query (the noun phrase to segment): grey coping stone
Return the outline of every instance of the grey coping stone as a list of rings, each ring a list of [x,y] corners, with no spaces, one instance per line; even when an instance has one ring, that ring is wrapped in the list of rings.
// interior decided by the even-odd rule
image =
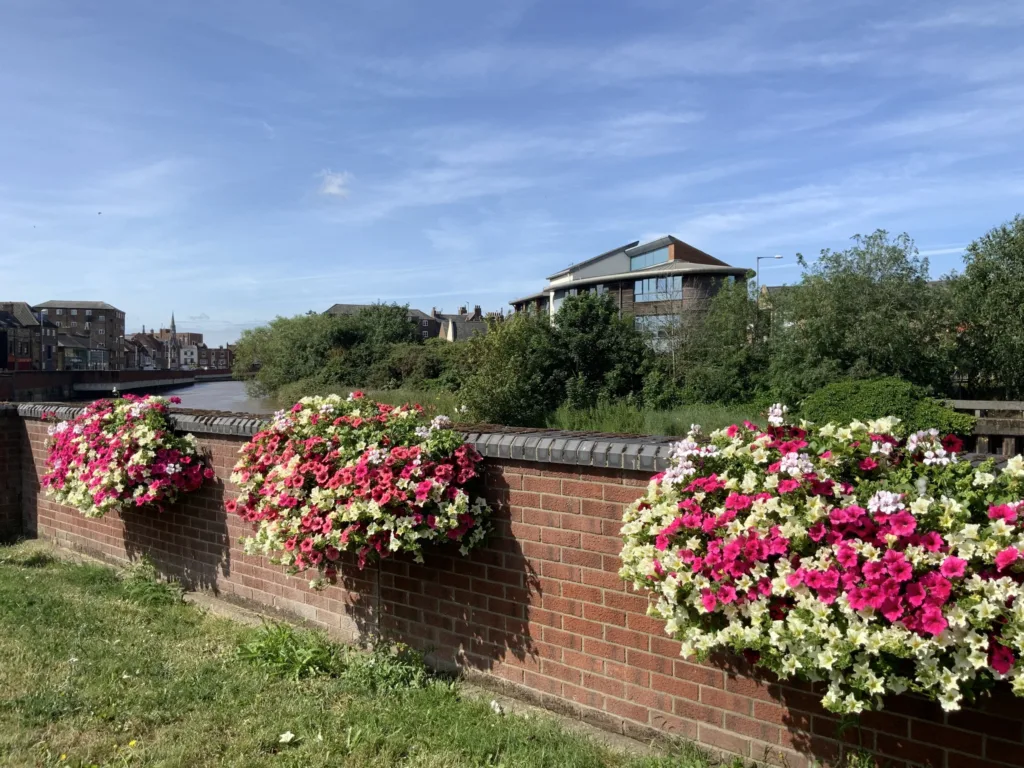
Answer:
[[[558,430],[509,430],[467,432],[464,436],[483,456],[501,459],[634,470],[654,473],[665,470],[669,465],[668,457],[674,440],[662,437],[636,437],[581,433]],[[265,421],[249,415],[172,411],[170,417],[176,429],[198,435],[225,435],[250,438],[264,427]],[[44,413],[53,413],[57,419],[71,419],[84,411],[84,406],[65,403],[0,403],[0,413],[14,413],[23,418],[40,419]],[[999,455],[974,453],[965,455],[964,459],[976,465],[987,460],[994,460],[997,467],[1003,467],[1008,457]]]

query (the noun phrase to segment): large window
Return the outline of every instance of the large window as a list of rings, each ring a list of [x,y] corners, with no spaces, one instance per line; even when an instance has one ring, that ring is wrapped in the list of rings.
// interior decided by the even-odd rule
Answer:
[[[651,251],[635,256],[630,257],[630,271],[635,270],[667,262],[669,257],[669,249],[666,247]]]
[[[674,300],[681,300],[683,296],[682,282],[683,278],[679,275],[666,277],[650,278],[635,281],[634,292],[634,302],[644,302]]]
[[[671,338],[674,330],[679,326],[680,318],[675,315],[639,315],[635,317],[635,326],[648,337],[648,342],[656,351],[667,351],[672,343]]]

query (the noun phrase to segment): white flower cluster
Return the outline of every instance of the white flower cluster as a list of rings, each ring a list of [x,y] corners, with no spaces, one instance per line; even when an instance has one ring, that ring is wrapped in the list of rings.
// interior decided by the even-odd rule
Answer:
[[[776,403],[769,408],[767,414],[767,420],[770,425],[775,426],[780,426],[784,424],[786,415],[788,412],[788,407],[780,403]]]

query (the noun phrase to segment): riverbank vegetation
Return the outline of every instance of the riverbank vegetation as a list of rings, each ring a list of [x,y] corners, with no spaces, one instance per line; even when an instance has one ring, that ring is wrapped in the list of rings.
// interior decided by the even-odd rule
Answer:
[[[1024,396],[1024,218],[1020,217],[987,233],[966,248],[964,272],[931,281],[928,264],[908,235],[892,237],[883,231],[853,238],[852,246],[842,251],[823,250],[813,261],[797,255],[804,272],[796,284],[758,291],[751,281],[727,285],[704,307],[685,309],[678,322],[651,338],[618,312],[610,299],[589,293],[564,300],[552,324],[547,317],[519,314],[491,324],[489,334],[459,344],[420,339],[403,306],[378,304],[342,318],[318,313],[276,320],[244,334],[235,353],[237,371],[260,367],[249,383],[251,393],[290,403],[302,396],[366,388],[384,402],[415,400],[470,421],[621,432],[678,434],[703,417],[708,426],[761,414],[768,403],[782,401],[799,411],[817,391],[834,386],[819,398],[848,416],[894,399],[930,418],[942,417],[960,432],[970,429],[970,419],[956,419],[936,400],[947,397],[1010,399]],[[843,382],[873,382],[881,400]]]

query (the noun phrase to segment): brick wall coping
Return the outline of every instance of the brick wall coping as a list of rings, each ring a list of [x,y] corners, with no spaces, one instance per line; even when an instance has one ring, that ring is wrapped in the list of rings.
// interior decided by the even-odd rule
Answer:
[[[546,429],[519,428],[488,424],[457,427],[462,429],[467,442],[473,445],[484,457],[556,464],[642,471],[654,473],[668,469],[671,445],[680,438],[657,436],[634,436]],[[267,420],[256,415],[180,409],[171,412],[170,417],[176,430],[201,435],[226,435],[250,437],[259,431]],[[15,411],[23,418],[40,418],[44,412],[53,413],[60,419],[72,419],[84,410],[81,406],[64,403],[0,403],[0,411]],[[998,466],[1006,462],[1007,456],[986,454],[967,454],[964,458],[976,464],[994,457]]]
[[[671,446],[678,438],[655,436],[632,436],[547,429],[514,428],[497,425],[472,425],[462,427],[466,439],[485,457],[570,465],[655,472],[667,469]],[[171,412],[170,417],[176,430],[201,435],[228,435],[250,437],[261,429],[266,420],[256,415],[179,409]],[[43,413],[54,413],[58,419],[72,419],[84,410],[82,406],[65,403],[0,403],[0,411],[15,411],[23,418],[40,419]]]

